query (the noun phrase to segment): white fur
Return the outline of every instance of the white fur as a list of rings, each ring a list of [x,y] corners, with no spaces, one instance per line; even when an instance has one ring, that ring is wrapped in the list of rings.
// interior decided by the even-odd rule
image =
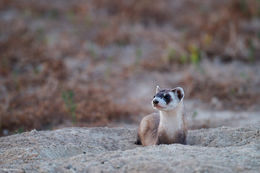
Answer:
[[[183,125],[182,117],[183,109],[183,102],[181,101],[175,108],[175,109],[169,111],[159,110],[160,116],[160,120],[159,129],[164,129],[167,134],[170,138],[171,138],[175,137],[173,136],[175,131],[182,129]]]
[[[172,100],[168,105],[169,108],[167,109],[172,109],[176,107],[178,105],[179,101],[176,95],[174,94],[176,93],[171,92],[169,93],[172,99]]]

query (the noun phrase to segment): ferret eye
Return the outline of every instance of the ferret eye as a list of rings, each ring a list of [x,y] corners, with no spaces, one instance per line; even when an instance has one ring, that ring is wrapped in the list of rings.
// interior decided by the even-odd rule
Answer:
[[[163,97],[167,105],[171,100],[171,96],[168,94],[167,94]]]
[[[168,94],[166,94],[163,98],[167,100],[168,100],[172,97]]]
[[[155,96],[152,97],[155,98]]]

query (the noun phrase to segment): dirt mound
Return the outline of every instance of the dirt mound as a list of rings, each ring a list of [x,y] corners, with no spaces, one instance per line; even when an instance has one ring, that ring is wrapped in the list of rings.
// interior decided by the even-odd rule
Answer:
[[[143,147],[134,145],[136,134],[136,129],[110,128],[69,128],[52,131],[43,131],[39,132],[34,130],[30,132],[0,138],[0,168],[2,171],[15,172],[64,172],[68,171],[85,172],[193,172],[193,170],[207,172],[258,172],[260,168],[260,129],[258,124],[243,128],[228,128],[224,127],[213,129],[206,129],[189,131],[188,138],[188,145],[182,145],[178,144]]]

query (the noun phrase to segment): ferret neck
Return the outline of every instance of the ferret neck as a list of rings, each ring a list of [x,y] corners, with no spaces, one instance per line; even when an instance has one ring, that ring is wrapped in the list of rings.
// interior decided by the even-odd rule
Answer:
[[[178,115],[182,115],[184,105],[183,107],[183,101],[181,101],[175,109],[167,111],[159,111],[161,117],[162,116],[165,118],[176,117]]]
[[[161,129],[165,129],[167,134],[169,135],[172,135],[172,132],[176,130],[181,129],[183,126],[183,117],[182,119],[183,113],[183,108],[184,110],[183,102],[180,102],[177,107],[173,110],[169,111],[159,111],[160,115],[160,119],[159,128]],[[169,134],[168,133],[169,131]]]

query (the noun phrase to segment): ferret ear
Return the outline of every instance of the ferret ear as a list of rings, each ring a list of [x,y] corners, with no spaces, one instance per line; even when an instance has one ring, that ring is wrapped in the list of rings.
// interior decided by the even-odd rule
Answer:
[[[182,87],[177,87],[173,89],[172,88],[172,92],[174,92],[177,97],[180,101],[182,101],[184,97],[185,96],[184,91]]]
[[[156,89],[156,93],[160,92],[160,90],[161,90],[159,86],[157,84]]]

